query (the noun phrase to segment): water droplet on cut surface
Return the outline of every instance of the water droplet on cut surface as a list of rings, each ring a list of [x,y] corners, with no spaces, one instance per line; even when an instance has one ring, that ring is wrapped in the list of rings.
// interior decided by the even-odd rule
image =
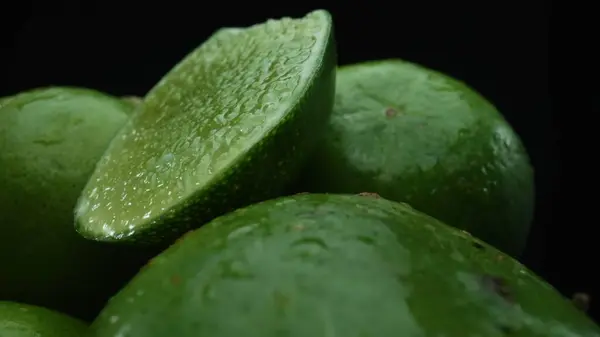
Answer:
[[[115,336],[116,337],[126,337],[130,330],[131,330],[131,326],[128,324],[124,324],[118,331]]]
[[[89,209],[90,205],[90,201],[87,197],[83,196],[82,196],[79,201],[78,206],[77,204],[76,214],[77,216],[81,216],[87,213]]]

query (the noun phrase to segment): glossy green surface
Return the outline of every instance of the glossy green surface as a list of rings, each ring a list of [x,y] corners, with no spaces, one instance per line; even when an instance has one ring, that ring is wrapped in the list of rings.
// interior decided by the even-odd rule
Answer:
[[[307,153],[317,142],[310,136],[323,128],[333,106],[336,58],[331,18],[326,11],[315,11],[300,19],[272,20],[243,29],[231,28],[220,30],[177,65],[145,96],[144,103],[127,126],[113,141],[80,197],[77,207],[77,229],[85,237],[100,241],[168,242],[179,234],[233,208],[275,195],[295,176]]]
[[[126,263],[112,260],[128,250],[107,247],[81,238],[74,229],[73,210],[78,196],[111,139],[127,121],[127,111],[131,108],[119,99],[91,90],[78,88],[54,87],[32,90],[13,96],[9,103],[0,109],[0,299],[36,304],[88,318],[92,317],[112,292],[119,288],[132,272],[118,272]]]
[[[91,326],[90,337],[134,336],[157,337],[169,336],[188,337],[441,337],[600,337],[598,327],[553,289],[516,261],[485,243],[402,204],[364,196],[307,194],[273,200],[238,210],[215,220],[183,237],[175,244],[152,260],[129,284],[112,299]]]
[[[528,156],[517,135],[492,105],[477,93],[462,83],[437,72],[400,60],[387,60],[342,67],[338,72],[334,110],[325,138],[298,185],[298,190],[304,192],[358,193],[365,191],[374,192],[393,200],[405,202],[449,224],[465,230],[512,255],[519,255],[525,246],[534,211],[534,182]]]
[[[0,301],[0,337],[83,337],[88,327],[81,321],[58,312],[52,311],[45,308],[12,302]]]

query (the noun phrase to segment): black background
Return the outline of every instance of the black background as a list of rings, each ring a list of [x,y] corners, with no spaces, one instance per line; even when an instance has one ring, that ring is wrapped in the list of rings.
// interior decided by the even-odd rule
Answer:
[[[548,52],[550,5],[539,1],[509,2],[474,2],[466,1],[405,3],[369,1],[336,5],[284,2],[239,4],[228,2],[178,2],[168,1],[126,9],[122,4],[89,4],[86,8],[73,4],[47,3],[44,8],[23,4],[19,9],[2,7],[0,71],[0,97],[23,90],[48,85],[69,85],[89,87],[117,95],[143,95],[177,62],[218,28],[225,26],[246,26],[272,17],[301,16],[316,8],[330,9],[335,21],[340,65],[374,59],[399,57],[439,70],[466,82],[495,104],[520,135],[530,154],[536,173],[537,196],[536,215],[529,246],[522,260],[528,266],[569,297],[575,292],[588,292],[592,297],[592,316],[599,319],[600,304],[594,308],[593,299],[600,294],[595,284],[593,245],[587,244],[584,237],[591,236],[591,223],[580,213],[564,207],[566,195],[562,193],[561,156],[562,132],[558,114],[553,113],[549,92]]]

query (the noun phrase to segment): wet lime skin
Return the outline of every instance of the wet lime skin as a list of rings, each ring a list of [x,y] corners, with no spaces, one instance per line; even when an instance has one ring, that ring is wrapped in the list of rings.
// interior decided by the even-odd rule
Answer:
[[[552,288],[516,261],[478,239],[444,224],[403,204],[366,196],[305,194],[263,202],[225,215],[190,233],[152,260],[120,293],[113,297],[91,327],[90,336],[105,337],[119,335],[156,337],[170,335],[182,337],[313,337],[317,336],[374,337],[444,337],[507,336],[530,337],[600,336],[597,326]]]
[[[414,207],[453,226],[467,231],[513,256],[519,256],[525,247],[534,213],[534,174],[527,152],[518,136],[504,118],[491,103],[464,83],[432,70],[400,60],[386,60],[342,67],[338,70],[334,111],[325,136],[295,189],[300,192],[358,193],[364,191],[375,192],[389,199],[408,203]]]

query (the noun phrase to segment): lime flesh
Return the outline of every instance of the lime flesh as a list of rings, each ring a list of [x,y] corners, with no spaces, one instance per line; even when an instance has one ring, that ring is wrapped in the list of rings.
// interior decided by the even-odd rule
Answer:
[[[265,146],[264,140],[277,132],[285,122],[304,112],[300,107],[308,101],[319,100],[319,95],[310,94],[324,68],[335,74],[335,62],[323,62],[332,44],[332,25],[330,16],[325,10],[310,12],[305,18],[272,20],[246,28],[229,28],[220,30],[178,64],[146,95],[144,102],[132,120],[112,142],[81,195],[76,208],[77,230],[85,237],[101,241],[136,241],[141,234],[164,230],[159,227],[170,227],[169,231],[178,232],[195,220],[182,215],[193,206],[200,212],[213,211],[201,205],[210,198],[225,198],[225,195],[206,195],[210,186],[227,183],[232,174],[244,174],[236,169],[245,162],[262,159],[250,154]],[[328,98],[333,96],[333,88],[324,90],[323,116],[331,110]]]

